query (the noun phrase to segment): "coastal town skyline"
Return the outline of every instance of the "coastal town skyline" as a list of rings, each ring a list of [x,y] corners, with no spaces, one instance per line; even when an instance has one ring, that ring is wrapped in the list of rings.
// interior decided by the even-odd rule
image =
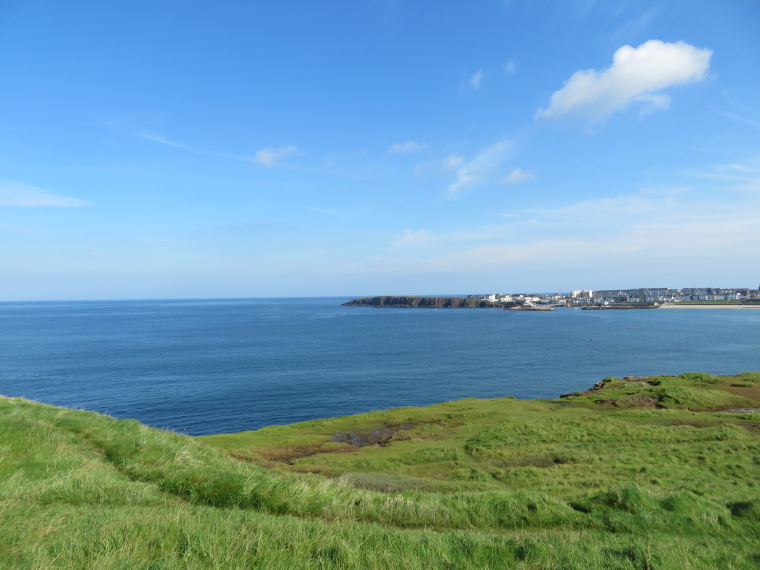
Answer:
[[[501,303],[523,302],[562,305],[567,304],[576,305],[622,303],[628,304],[635,303],[657,304],[664,303],[719,302],[741,302],[747,300],[760,303],[760,289],[742,288],[690,287],[681,289],[665,288],[644,288],[593,290],[577,290],[567,293],[511,293],[471,294],[466,297]]]

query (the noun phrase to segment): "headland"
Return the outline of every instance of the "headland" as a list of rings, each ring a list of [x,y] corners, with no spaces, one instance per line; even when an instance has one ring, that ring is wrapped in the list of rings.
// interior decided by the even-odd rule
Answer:
[[[413,296],[377,296],[354,299],[342,304],[342,306],[356,306],[408,308],[503,308],[514,305],[511,303],[506,305],[502,304],[497,305],[487,300],[477,299],[469,297],[435,297]]]

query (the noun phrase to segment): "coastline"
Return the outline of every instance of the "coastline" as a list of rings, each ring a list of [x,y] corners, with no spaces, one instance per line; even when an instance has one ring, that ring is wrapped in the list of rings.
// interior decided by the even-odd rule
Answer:
[[[709,305],[711,304],[672,304],[668,303],[660,306],[661,309],[760,309],[760,305],[721,304]]]

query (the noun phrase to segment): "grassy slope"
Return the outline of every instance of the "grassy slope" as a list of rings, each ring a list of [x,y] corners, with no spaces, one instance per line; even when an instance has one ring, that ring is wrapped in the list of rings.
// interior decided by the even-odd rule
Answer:
[[[0,400],[0,567],[79,567],[440,568],[753,568],[760,564],[759,413],[711,413],[716,408],[757,406],[760,399],[760,373],[735,377],[699,375],[610,381],[603,388],[562,399],[561,403],[469,399],[423,408],[405,408],[219,436],[195,439],[88,412],[65,410],[18,400]],[[379,438],[381,445],[356,446],[330,440],[338,433],[345,442],[363,443]]]

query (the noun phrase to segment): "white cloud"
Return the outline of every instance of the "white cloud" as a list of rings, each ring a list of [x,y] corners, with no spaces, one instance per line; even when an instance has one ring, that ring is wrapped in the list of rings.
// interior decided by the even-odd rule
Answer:
[[[515,73],[517,69],[517,67],[516,62],[512,59],[509,60],[509,61],[503,64],[503,68],[505,72],[511,75]]]
[[[533,178],[534,174],[533,171],[529,171],[518,168],[509,173],[506,177],[501,180],[502,184],[510,185],[519,183]]]
[[[416,141],[411,140],[400,143],[394,143],[390,148],[388,152],[391,153],[407,154],[411,153],[418,152],[424,149],[428,146],[426,143],[420,143]]]
[[[429,230],[404,230],[402,236],[395,240],[392,244],[392,248],[415,247],[423,245],[429,241],[431,236]]]
[[[442,165],[445,170],[452,170],[461,166],[464,162],[464,157],[460,155],[454,155],[452,154],[443,159]]]
[[[509,151],[513,145],[510,141],[505,140],[498,143],[482,152],[476,157],[459,168],[456,181],[449,186],[449,195],[455,195],[472,186],[485,182],[498,174],[500,164],[508,158]]]
[[[8,181],[0,181],[0,206],[17,207],[78,207],[92,205],[88,201],[51,194],[41,189]]]
[[[693,47],[683,42],[667,43],[657,40],[650,40],[636,48],[626,45],[618,49],[613,56],[613,63],[609,68],[599,71],[592,69],[579,71],[573,74],[561,89],[552,94],[549,107],[538,110],[536,118],[555,118],[569,114],[578,114],[593,122],[599,121],[635,102],[644,102],[646,111],[665,109],[669,106],[670,99],[668,95],[655,93],[666,88],[703,79],[709,67],[712,50]]]
[[[297,147],[293,145],[283,146],[275,148],[270,148],[262,149],[257,152],[252,160],[252,162],[268,167],[272,167],[276,163],[288,156],[297,152]]]
[[[477,90],[481,88],[481,83],[485,76],[485,74],[482,70],[478,70],[468,81],[469,84],[472,88]]]

